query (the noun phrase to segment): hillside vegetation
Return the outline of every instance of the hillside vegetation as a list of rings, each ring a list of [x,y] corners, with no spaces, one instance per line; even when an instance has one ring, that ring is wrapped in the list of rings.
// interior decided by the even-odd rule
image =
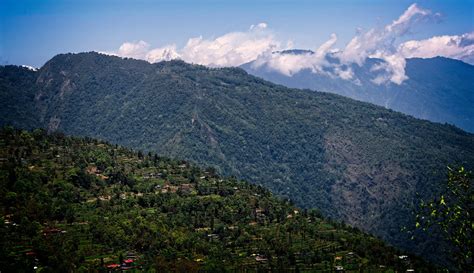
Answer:
[[[348,66],[354,72],[352,79],[348,80],[332,76],[330,68],[323,68],[323,73],[314,73],[308,69],[300,71],[290,76],[282,74],[267,64],[258,67],[254,61],[241,66],[249,73],[275,83],[295,88],[305,88],[338,94],[358,100],[375,104],[419,118],[437,122],[453,124],[469,132],[474,132],[474,81],[468,80],[474,78],[474,66],[457,60],[440,57],[423,59],[415,58],[406,60],[405,74],[409,78],[400,84],[390,83],[375,84],[372,80],[383,73],[372,68],[383,65],[384,61],[377,59],[370,59],[362,66],[355,64]],[[305,54],[310,55],[315,53],[308,51],[287,51],[273,54]],[[326,60],[330,63],[338,63],[337,59],[328,56]]]
[[[377,106],[326,93],[286,88],[249,75],[240,68],[211,69],[178,61],[150,64],[146,62],[91,53],[57,55],[34,74],[30,86],[22,87],[17,83],[29,83],[21,73],[6,73],[19,68],[3,67],[1,77],[3,82],[2,95],[16,97],[19,89],[28,95],[18,102],[29,106],[24,109],[12,102],[11,113],[2,113],[1,124],[23,124],[22,128],[32,128],[31,117],[49,131],[60,131],[73,135],[94,137],[129,147],[156,152],[162,156],[185,159],[203,166],[212,166],[221,174],[234,176],[262,186],[304,208],[318,208],[325,216],[342,221],[377,235],[393,244],[424,255],[440,263],[444,254],[437,239],[417,237],[419,241],[410,241],[410,235],[399,231],[404,226],[413,226],[412,205],[418,203],[416,192],[425,200],[440,190],[445,177],[445,169],[448,164],[463,165],[470,169],[474,169],[474,136],[454,127],[420,120]],[[13,112],[32,110],[28,115]],[[35,98],[27,103],[26,98]]]
[[[324,220],[316,210],[299,209],[262,188],[233,178],[221,178],[210,168],[203,170],[184,161],[170,160],[151,153],[147,154],[88,138],[73,138],[58,134],[47,135],[43,130],[21,131],[6,128],[0,132],[0,238],[0,271],[6,272],[105,272],[125,270],[159,272],[269,272],[327,272],[342,267],[348,272],[391,272],[414,268],[420,272],[428,272],[434,269],[415,257],[404,255],[380,241],[348,226]]]

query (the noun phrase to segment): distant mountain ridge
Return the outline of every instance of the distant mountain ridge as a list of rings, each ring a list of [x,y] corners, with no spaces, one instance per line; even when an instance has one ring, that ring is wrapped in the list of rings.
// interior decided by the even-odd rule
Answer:
[[[305,88],[338,94],[358,100],[372,103],[423,119],[436,122],[453,124],[467,131],[474,132],[474,80],[474,66],[457,60],[440,57],[425,59],[415,58],[406,60],[406,75],[410,78],[399,85],[393,83],[385,84],[376,84],[370,80],[378,74],[370,69],[375,65],[384,61],[377,59],[368,59],[362,68],[355,64],[350,66],[359,85],[352,80],[346,80],[336,77],[330,77],[320,73],[316,74],[308,70],[304,70],[289,76],[280,73],[267,64],[256,66],[254,61],[240,66],[251,74],[263,78],[272,82],[295,88]],[[298,55],[315,53],[309,50],[288,50],[286,51],[276,52],[272,54],[289,54]],[[329,57],[328,62],[337,62]]]
[[[0,95],[6,100],[2,102],[0,125],[12,124],[24,128],[44,127],[51,131],[62,131],[72,135],[89,136],[175,158],[182,158],[202,165],[213,166],[223,175],[233,175],[260,184],[306,208],[317,207],[328,217],[341,220],[377,235],[394,244],[440,261],[443,256],[442,249],[436,250],[437,241],[410,241],[409,235],[400,232],[400,227],[413,225],[410,217],[413,206],[417,201],[416,192],[425,198],[440,190],[440,183],[445,177],[445,167],[449,164],[461,164],[474,169],[474,135],[454,127],[421,120],[370,104],[327,93],[286,88],[250,75],[240,68],[213,69],[177,61],[152,64],[142,61],[92,53],[57,55],[36,72],[12,66],[0,67]]]
[[[308,54],[313,54],[315,53],[311,50],[299,49],[287,49],[289,50],[275,51],[274,50],[273,54],[291,54],[295,55]]]

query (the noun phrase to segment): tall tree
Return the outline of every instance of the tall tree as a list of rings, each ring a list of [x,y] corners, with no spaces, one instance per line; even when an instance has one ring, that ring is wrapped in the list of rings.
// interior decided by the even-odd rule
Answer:
[[[466,272],[472,272],[474,268],[473,263],[473,252],[474,246],[473,239],[474,217],[474,205],[473,176],[471,172],[462,167],[456,168],[448,167],[448,174],[446,188],[444,192],[434,199],[428,202],[421,201],[419,208],[419,212],[416,216],[416,228],[427,231],[433,228],[437,228],[441,230],[444,236],[454,249],[453,258],[459,270]]]

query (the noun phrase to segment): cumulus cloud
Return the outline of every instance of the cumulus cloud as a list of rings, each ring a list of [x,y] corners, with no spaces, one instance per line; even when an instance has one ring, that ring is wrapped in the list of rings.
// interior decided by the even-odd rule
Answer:
[[[376,84],[385,84],[389,83],[400,84],[409,78],[405,75],[406,58],[443,56],[457,59],[474,64],[474,32],[451,36],[437,36],[423,40],[413,40],[400,43],[401,38],[412,32],[413,28],[422,22],[438,22],[441,15],[420,7],[416,4],[412,4],[396,19],[387,25],[364,30],[358,29],[354,37],[341,49],[334,48],[338,38],[336,34],[332,34],[328,40],[311,51],[290,52],[281,50],[294,47],[291,41],[284,43],[277,39],[266,23],[253,24],[245,31],[228,33],[213,39],[206,39],[201,36],[189,39],[183,48],[179,49],[174,45],[168,45],[153,49],[146,41],[130,42],[123,43],[118,50],[107,53],[120,56],[141,59],[153,62],[181,59],[187,62],[214,67],[238,66],[252,61],[253,68],[258,68],[264,66],[287,76],[291,76],[303,70],[308,70],[314,73],[351,81],[357,84],[361,83],[352,69],[354,65],[363,66],[368,58],[378,58],[382,62],[378,62],[369,69],[374,75],[372,82]]]
[[[361,66],[370,55],[378,55],[393,54],[394,48],[394,43],[398,37],[400,37],[408,33],[413,26],[419,21],[433,19],[439,16],[439,14],[434,14],[430,11],[419,7],[415,4],[412,4],[400,17],[384,27],[380,29],[374,28],[365,32],[359,31],[355,37],[349,42],[339,56],[342,62],[347,63],[356,63]]]
[[[404,80],[408,79],[405,72],[406,61],[404,57],[399,54],[392,54],[390,55],[378,52],[370,57],[378,58],[384,61],[383,63],[373,65],[370,71],[381,71],[385,73],[380,73],[374,78],[370,80],[376,84],[383,84],[388,82],[392,82],[396,84],[401,84]]]
[[[437,20],[440,15],[429,10],[421,8],[414,3],[398,18],[391,23],[381,28],[372,28],[365,32],[359,29],[357,33],[342,50],[336,50],[333,47],[337,40],[337,36],[333,33],[330,39],[315,50],[315,54],[281,54],[261,55],[259,60],[254,63],[255,68],[264,65],[288,76],[290,76],[304,69],[308,69],[315,73],[325,74],[331,76],[336,76],[346,80],[353,80],[357,82],[350,65],[355,64],[362,66],[366,62],[367,58],[377,58],[381,59],[385,62],[371,69],[373,72],[377,72],[377,76],[371,81],[377,84],[392,82],[396,84],[400,84],[408,78],[405,74],[405,67],[406,63],[405,58],[398,53],[395,44],[396,40],[410,32],[411,28],[419,22],[424,21]],[[327,62],[327,56],[330,52],[332,56],[337,58],[340,62]]]
[[[340,66],[336,66],[334,70],[334,74],[344,80],[350,80],[354,78],[354,74],[351,68],[349,67],[343,68],[345,67]],[[360,83],[361,82],[357,79],[355,79],[354,82],[355,83],[359,85]]]
[[[261,54],[267,52],[271,52],[280,48],[281,44],[276,40],[271,32],[267,30],[267,23],[259,23],[261,24],[251,26],[247,32],[234,32],[226,34],[215,39],[206,40],[201,37],[193,38],[189,39],[182,51],[182,56],[183,60],[194,63],[210,66],[216,66],[220,67],[227,66],[238,66],[256,59]]]
[[[175,59],[180,59],[181,57],[177,51],[175,45],[164,46],[166,47],[157,48],[153,49],[146,53],[145,57],[144,59],[152,63],[163,61],[169,61]]]
[[[326,58],[327,54],[328,54],[337,40],[337,36],[333,33],[329,39],[313,52],[311,51],[295,54],[284,52],[267,52],[267,54],[260,54],[252,65],[255,68],[265,65],[269,68],[277,71],[285,75],[290,76],[301,71],[301,70],[308,69],[315,73],[326,73],[322,67],[330,65]]]
[[[438,56],[442,56],[461,60],[474,65],[474,32],[470,32],[462,35],[456,35],[450,36],[446,35],[442,36],[437,36],[423,40],[410,40],[399,45],[398,52],[405,57],[408,58],[418,57],[423,58],[429,58]]]
[[[135,43],[131,42],[127,42],[123,43],[115,54],[122,57],[134,58],[139,59],[143,59],[146,54],[148,53],[150,46],[149,44],[144,41],[139,41]]]
[[[176,45],[170,45],[159,48],[150,49],[150,45],[144,41],[139,41],[137,42],[126,42],[121,45],[118,50],[114,51],[107,51],[105,52],[101,51],[102,54],[118,56],[127,58],[142,59],[152,63],[162,61],[168,61],[174,59],[179,59],[180,57],[176,49]]]
[[[385,27],[385,31],[388,33],[394,33],[397,35],[403,35],[410,31],[413,24],[421,20],[439,20],[442,14],[437,13],[433,13],[429,10],[421,8],[416,4],[412,4],[397,20],[395,20],[390,24]]]
[[[21,67],[23,67],[33,71],[38,71],[38,68],[32,67],[34,66],[26,65],[21,65]]]
[[[214,39],[205,39],[201,37],[190,38],[186,44],[181,50],[177,50],[176,45],[168,45],[160,48],[150,49],[150,45],[144,41],[132,42],[127,42],[121,45],[117,51],[110,52],[107,54],[146,60],[150,62],[157,62],[165,60],[181,59],[187,62],[215,67],[234,66],[238,66],[256,59],[259,55],[281,49],[281,44],[267,28],[267,23],[260,23],[256,25],[251,25],[247,31],[241,32],[234,32],[228,33]]]
[[[397,39],[409,33],[413,26],[422,21],[438,20],[441,14],[433,13],[429,10],[421,8],[413,3],[400,17],[384,27],[379,29],[375,28],[369,30],[365,32],[360,31],[346,46],[343,50],[339,52],[338,57],[342,63],[348,64],[355,63],[360,66],[364,64],[367,58],[379,58],[386,62],[382,65],[379,64],[371,69],[374,71],[383,72],[382,76],[379,74],[371,81],[377,84],[392,82],[396,84],[400,84],[408,78],[405,74],[405,67],[406,63],[405,58],[397,52],[395,44]]]

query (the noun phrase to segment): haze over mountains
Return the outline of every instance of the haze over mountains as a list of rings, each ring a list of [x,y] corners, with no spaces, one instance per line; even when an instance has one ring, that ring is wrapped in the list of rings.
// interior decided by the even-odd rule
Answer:
[[[474,81],[468,79],[474,79],[474,66],[457,60],[439,57],[426,59],[414,58],[406,60],[405,72],[407,79],[398,85],[392,82],[377,82],[378,79],[382,79],[385,71],[378,71],[377,67],[383,66],[385,62],[380,59],[369,59],[361,66],[354,64],[344,68],[354,73],[349,80],[334,75],[334,64],[338,64],[338,59],[330,56],[325,57],[328,65],[322,67],[320,71],[315,72],[308,68],[300,70],[295,73],[287,74],[272,63],[255,61],[240,66],[251,74],[279,84],[295,88],[306,88],[338,94],[358,100],[372,103],[423,119],[437,122],[453,124],[467,131],[474,132]],[[274,58],[294,58],[303,57],[299,61],[309,58],[316,53],[308,50],[289,50],[281,52],[273,52]]]
[[[0,67],[1,125],[12,125],[22,128],[44,127],[51,131],[60,131],[74,135],[95,137],[131,147],[156,152],[162,155],[185,159],[207,166],[214,166],[222,174],[233,175],[264,186],[306,208],[316,207],[329,217],[346,222],[380,236],[392,243],[431,258],[446,256],[442,251],[433,250],[433,241],[410,242],[408,234],[399,231],[401,227],[413,224],[410,217],[416,192],[426,199],[439,190],[448,164],[462,164],[469,168],[474,167],[474,136],[454,127],[416,119],[384,108],[327,93],[286,88],[255,77],[238,68],[213,69],[177,61],[152,63],[92,53],[58,55],[37,71],[13,66]]]

